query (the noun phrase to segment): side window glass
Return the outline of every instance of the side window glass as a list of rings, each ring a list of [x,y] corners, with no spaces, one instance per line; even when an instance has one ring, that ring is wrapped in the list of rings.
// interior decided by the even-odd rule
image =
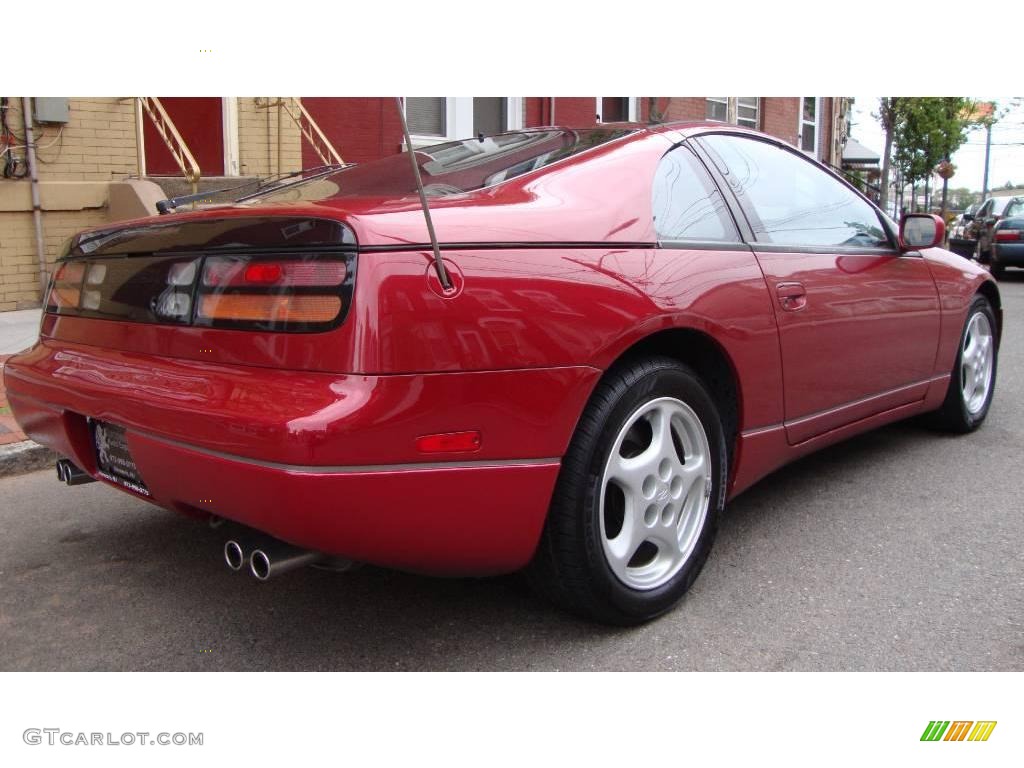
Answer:
[[[655,175],[652,192],[652,203],[655,226],[659,239],[737,242],[739,237],[722,196],[704,167],[692,152],[684,145],[672,150],[662,158]]]
[[[736,136],[711,135],[700,138],[746,211],[757,240],[763,243],[798,246],[888,247],[890,242],[875,209],[845,185],[797,154],[766,142]]]

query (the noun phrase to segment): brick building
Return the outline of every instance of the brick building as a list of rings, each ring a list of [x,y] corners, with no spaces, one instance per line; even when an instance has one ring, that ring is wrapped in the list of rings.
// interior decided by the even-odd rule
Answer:
[[[36,149],[41,238],[37,240],[31,181],[27,175],[22,98],[9,97],[2,102],[5,129],[0,140],[0,311],[39,306],[41,265],[48,270],[65,239],[81,229],[155,212],[156,199],[189,191],[181,169],[140,99],[112,97],[30,100],[32,130]],[[308,129],[313,123],[346,162],[364,162],[402,151],[401,126],[394,98],[201,97],[159,100],[195,160],[202,177],[200,189],[213,189],[325,162],[313,144],[319,140]],[[414,146],[504,130],[554,124],[578,127],[622,121],[718,120],[752,127],[783,139],[830,165],[840,166],[846,113],[844,97],[409,97],[405,108]]]

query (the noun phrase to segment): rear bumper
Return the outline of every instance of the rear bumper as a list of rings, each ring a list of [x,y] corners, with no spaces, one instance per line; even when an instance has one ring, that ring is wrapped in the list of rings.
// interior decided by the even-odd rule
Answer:
[[[4,377],[12,410],[26,433],[98,477],[87,417],[124,425],[129,448],[155,503],[184,513],[211,512],[305,547],[366,562],[429,573],[486,575],[516,570],[529,562],[540,536],[564,449],[599,370],[575,368],[401,376],[346,376],[218,366],[45,342],[7,362]],[[414,449],[417,435],[479,428],[484,444],[477,453],[424,456]]]
[[[1024,242],[997,242],[993,244],[994,255],[999,264],[1006,266],[1024,266]]]

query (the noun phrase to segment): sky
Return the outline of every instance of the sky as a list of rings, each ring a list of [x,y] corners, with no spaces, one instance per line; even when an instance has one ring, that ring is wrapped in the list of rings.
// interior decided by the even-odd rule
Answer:
[[[993,127],[989,179],[989,189],[996,188],[1010,181],[1019,186],[1024,186],[1024,101],[1013,108]],[[950,181],[950,187],[967,187],[974,191],[981,191],[983,182],[985,150],[985,130],[979,128],[969,131],[967,142],[954,154],[952,161],[956,168],[956,174]],[[879,96],[857,96],[852,111],[851,136],[869,149],[881,155],[884,148],[884,134],[877,119]],[[1001,107],[1011,105],[1011,97],[973,97],[982,101],[994,101]]]

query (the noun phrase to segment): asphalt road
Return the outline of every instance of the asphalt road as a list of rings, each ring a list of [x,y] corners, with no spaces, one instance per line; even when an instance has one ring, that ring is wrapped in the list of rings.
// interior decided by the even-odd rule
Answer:
[[[228,570],[221,561],[222,536],[200,524],[161,511],[99,483],[67,489],[49,471],[0,480],[0,670],[1024,670],[1024,524],[1020,477],[1024,438],[1024,271],[1003,280],[1006,327],[995,399],[986,426],[968,437],[939,436],[912,424],[900,424],[868,434],[787,467],[731,503],[709,563],[686,599],[674,612],[644,627],[626,630],[595,626],[563,614],[532,596],[518,578],[447,580],[423,578],[369,567],[341,575],[306,568],[264,584]]]

